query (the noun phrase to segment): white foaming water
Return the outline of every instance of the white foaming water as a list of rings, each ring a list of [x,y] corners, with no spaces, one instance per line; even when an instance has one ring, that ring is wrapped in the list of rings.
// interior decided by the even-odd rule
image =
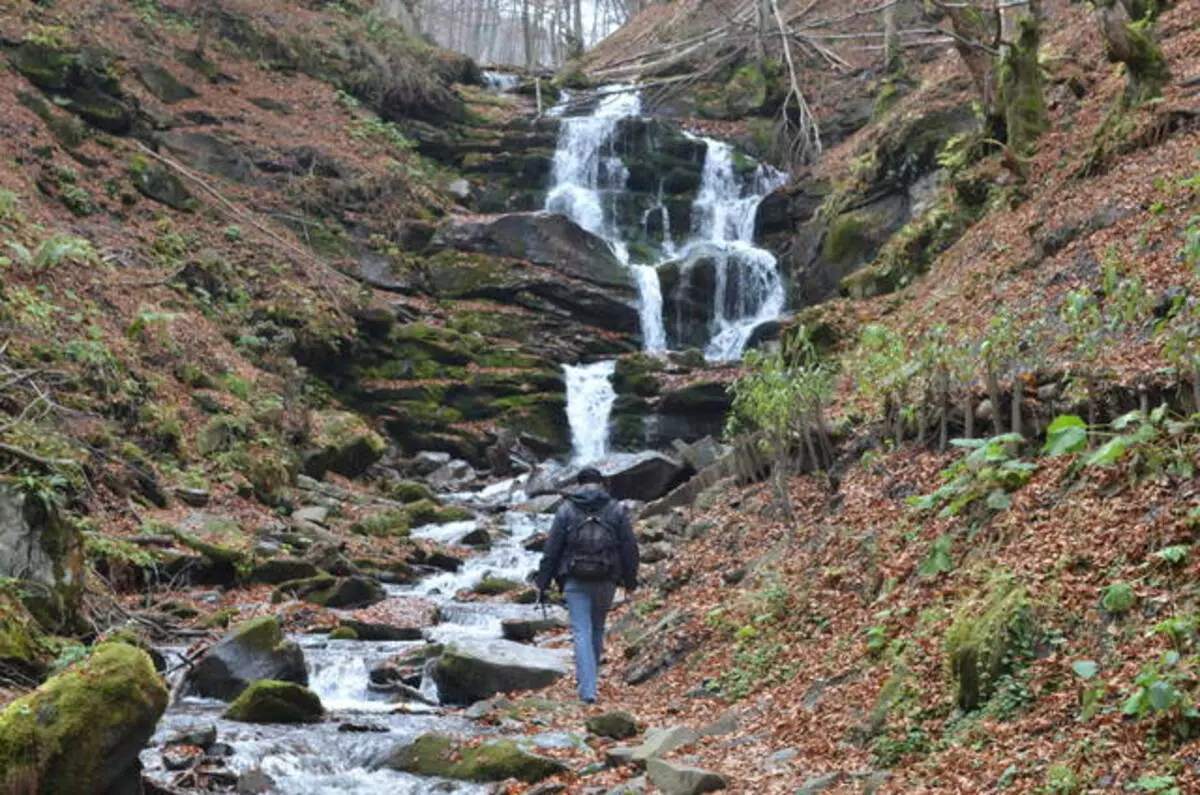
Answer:
[[[600,99],[594,111],[588,116],[564,117],[554,156],[551,185],[545,204],[545,209],[567,215],[582,227],[604,240],[623,264],[631,266],[628,246],[621,236],[614,219],[616,197],[625,189],[629,174],[622,160],[615,153],[612,139],[621,120],[640,115],[641,102],[639,93],[624,86],[613,86]],[[632,265],[634,279],[638,288],[640,323],[646,350],[659,351],[666,349],[666,336],[662,321],[661,297],[656,273],[650,265]]]
[[[483,70],[482,77],[486,88],[502,93],[514,91],[521,83],[522,78],[518,75],[514,74],[498,72],[490,70]]]
[[[760,164],[757,168],[751,189],[747,192],[735,171],[732,148],[724,142],[703,138],[707,146],[700,189],[693,204],[693,234],[684,254],[702,249],[715,265],[715,284],[710,339],[704,353],[708,360],[739,359],[756,327],[779,316],[785,305],[785,292],[774,255],[753,244],[756,211],[764,196],[786,182],[786,175]]]
[[[607,452],[609,418],[616,398],[611,379],[615,371],[615,361],[608,360],[586,365],[564,365],[567,396],[567,416],[573,443],[573,457],[575,462],[581,464],[593,462],[603,458]]]

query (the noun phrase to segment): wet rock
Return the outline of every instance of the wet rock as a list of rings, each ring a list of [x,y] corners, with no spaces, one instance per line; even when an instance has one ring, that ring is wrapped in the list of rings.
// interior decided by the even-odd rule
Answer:
[[[254,768],[241,774],[238,778],[236,791],[237,795],[265,795],[275,790],[276,785],[274,780],[260,769]]]
[[[666,795],[696,795],[726,789],[728,784],[723,776],[714,772],[669,762],[659,759],[651,759],[647,764],[647,778]]]
[[[98,645],[86,659],[65,672],[49,679],[34,691],[12,702],[0,714],[0,759],[5,760],[3,772],[7,782],[21,782],[24,791],[46,793],[107,792],[109,788],[129,778],[137,779],[137,758],[167,706],[168,691],[147,653],[124,643],[111,642]]]
[[[422,451],[412,458],[409,468],[414,474],[425,477],[451,462],[451,457],[449,453],[428,451]]]
[[[335,576],[354,576],[360,573],[358,568],[344,555],[344,545],[335,539],[332,541],[316,540],[304,554],[304,559],[322,571]]]
[[[395,770],[422,775],[481,782],[506,780],[512,778],[529,783],[534,783],[568,770],[562,763],[524,750],[512,740],[493,740],[471,748],[450,737],[434,734],[423,734],[412,743],[395,750],[386,761],[385,766]]]
[[[426,479],[430,486],[437,491],[448,492],[461,490],[477,480],[477,474],[470,464],[461,460],[453,460],[428,475]]]
[[[700,738],[699,733],[689,727],[681,726],[675,726],[670,728],[660,729],[651,729],[646,732],[642,744],[635,749],[632,755],[632,761],[636,764],[643,764],[648,760],[658,758],[673,751],[696,743]]]
[[[389,733],[390,729],[385,725],[377,723],[363,722],[344,722],[338,726],[337,731],[343,733]]]
[[[537,634],[544,632],[564,629],[569,626],[566,620],[560,616],[554,615],[543,618],[521,619],[514,618],[502,620],[501,625],[502,635],[504,639],[517,642],[528,642],[533,640]]]
[[[284,724],[320,722],[324,715],[324,709],[317,695],[307,688],[292,682],[263,680],[253,683],[232,702],[223,715],[225,719],[251,723],[264,723]]]
[[[436,551],[429,554],[423,562],[427,565],[446,571],[453,572],[457,572],[463,565],[463,559],[445,552]]]
[[[537,689],[551,685],[569,672],[567,658],[559,652],[527,646],[504,640],[468,640],[447,646],[432,665],[430,672],[443,702],[453,704],[468,704],[491,697],[497,693]]]
[[[247,622],[236,628],[206,653],[188,673],[183,690],[190,694],[229,701],[235,698],[254,682],[268,679],[307,685],[308,679],[303,653],[298,645],[285,639],[280,622],[272,617],[264,617]]]
[[[548,534],[544,533],[537,533],[525,541],[522,546],[526,551],[533,552],[542,552],[548,540]]]
[[[359,639],[366,641],[398,641],[423,639],[422,629],[435,625],[439,619],[439,609],[433,601],[414,598],[399,599],[388,599],[371,607],[342,618],[341,625],[356,632]]]
[[[620,711],[607,713],[589,718],[585,724],[588,731],[593,734],[614,739],[625,739],[635,736],[638,732],[636,720],[629,712]]]
[[[216,743],[218,734],[215,724],[208,724],[203,726],[193,727],[179,731],[166,739],[164,746],[168,747],[176,745],[182,745],[195,746],[206,750]]]
[[[190,768],[199,761],[204,752],[199,747],[186,745],[179,745],[165,749],[161,756],[163,767],[170,771],[178,771]]]
[[[459,538],[458,543],[462,545],[474,547],[488,547],[492,542],[491,534],[484,528],[478,527]]]

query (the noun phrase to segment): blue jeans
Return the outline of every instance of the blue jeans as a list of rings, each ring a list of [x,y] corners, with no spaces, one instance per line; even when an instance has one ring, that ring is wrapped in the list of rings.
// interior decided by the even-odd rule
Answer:
[[[563,591],[570,618],[574,642],[576,680],[580,699],[586,701],[596,701],[598,671],[603,648],[606,616],[611,607],[616,589],[616,583],[601,581],[591,581],[568,578],[565,583]]]

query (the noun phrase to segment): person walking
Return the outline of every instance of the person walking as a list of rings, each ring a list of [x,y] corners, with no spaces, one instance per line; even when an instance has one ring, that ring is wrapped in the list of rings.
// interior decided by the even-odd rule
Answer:
[[[553,581],[561,588],[569,613],[574,643],[576,680],[580,699],[589,704],[596,702],[599,666],[602,655],[606,619],[619,584],[629,592],[636,590],[639,559],[638,547],[627,509],[609,494],[600,471],[590,466],[577,473],[577,490],[568,494],[556,514],[535,579],[540,598],[544,598]]]

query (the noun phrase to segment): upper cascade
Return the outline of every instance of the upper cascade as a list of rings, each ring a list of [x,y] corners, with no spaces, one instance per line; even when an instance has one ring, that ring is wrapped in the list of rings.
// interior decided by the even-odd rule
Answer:
[[[567,215],[582,227],[606,241],[621,262],[632,269],[639,290],[641,327],[645,351],[657,352],[669,349],[658,266],[681,257],[680,285],[693,278],[694,264],[703,260],[712,271],[704,353],[709,360],[739,359],[757,326],[777,318],[785,306],[785,292],[774,256],[753,244],[755,214],[761,199],[787,181],[783,173],[737,156],[727,143],[684,133],[703,158],[703,167],[690,210],[690,229],[680,245],[672,239],[672,214],[660,180],[657,203],[630,217],[627,195],[632,172],[622,156],[622,124],[642,119],[640,95],[634,86],[612,86],[601,89],[594,107],[587,114],[571,115],[572,99],[569,95],[551,113],[562,118],[545,209]],[[654,249],[644,244],[652,223],[657,229],[660,242]]]

